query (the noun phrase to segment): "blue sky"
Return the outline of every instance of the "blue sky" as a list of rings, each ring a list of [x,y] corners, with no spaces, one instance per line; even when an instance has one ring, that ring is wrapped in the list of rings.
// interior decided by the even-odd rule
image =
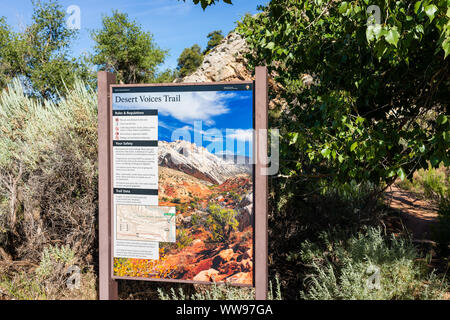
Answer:
[[[123,103],[116,104],[113,99],[113,110],[148,109],[158,109],[158,138],[165,141],[182,140],[188,140],[204,147],[211,153],[220,154],[224,153],[242,156],[246,156],[251,158],[253,126],[252,90],[248,91],[217,91],[195,92],[170,92],[171,97],[180,94],[180,102],[176,103],[153,102]],[[157,97],[168,93],[115,93],[123,97],[129,98],[142,96]]]
[[[157,44],[164,49],[168,49],[170,54],[162,68],[174,68],[177,64],[176,60],[184,48],[189,47],[196,43],[204,49],[207,43],[207,34],[214,30],[222,30],[225,35],[236,26],[235,22],[247,13],[257,13],[257,6],[265,4],[268,0],[233,0],[233,5],[226,4],[221,1],[203,11],[199,5],[194,5],[191,0],[187,0],[186,3],[176,0],[70,0],[60,0],[59,2],[65,9],[72,5],[78,5],[81,10],[81,29],[78,38],[72,46],[73,56],[79,56],[82,52],[91,51],[93,43],[90,37],[90,31],[100,28],[102,15],[110,15],[113,9],[128,13],[131,18],[136,20],[142,25],[143,29],[152,33]],[[5,16],[9,24],[17,30],[23,28],[30,23],[32,14],[31,0],[0,0],[1,7],[0,16]]]

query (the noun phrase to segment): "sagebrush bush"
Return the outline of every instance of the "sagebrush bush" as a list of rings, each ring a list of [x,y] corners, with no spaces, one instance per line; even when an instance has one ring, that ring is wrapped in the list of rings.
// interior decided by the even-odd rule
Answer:
[[[269,178],[271,192],[269,198],[269,271],[273,278],[276,274],[280,275],[282,294],[287,299],[298,299],[299,289],[303,287],[303,279],[302,274],[305,268],[301,262],[296,260],[288,260],[290,253],[298,251],[300,244],[307,240],[314,242],[319,241],[318,235],[322,232],[337,226],[341,226],[351,234],[355,233],[366,225],[376,225],[384,211],[379,199],[380,188],[376,185],[369,183],[360,183],[350,182],[344,185],[330,182],[326,180],[300,179],[287,179]]]
[[[82,273],[78,288],[70,289],[67,284],[70,274],[70,267],[75,266],[77,261],[75,251],[71,248],[67,246],[48,246],[43,249],[39,265],[35,270],[6,272],[4,274],[0,273],[0,292],[6,293],[7,297],[20,300],[65,299],[96,299],[96,278],[91,268]]]
[[[205,222],[205,227],[210,231],[211,235],[211,241],[215,242],[218,241],[229,241],[230,237],[232,231],[236,231],[240,223],[236,220],[237,212],[232,209],[224,208],[213,204],[208,207],[208,215]]]
[[[64,268],[74,264],[76,262],[75,253],[70,247],[66,246],[49,246],[44,248],[41,257],[40,265],[36,270],[37,275],[43,278],[48,277],[54,273],[56,269],[60,266],[64,267]]]
[[[94,242],[96,226],[97,194],[97,98],[95,92],[81,82],[77,82],[73,89],[57,100],[42,100],[29,97],[20,81],[16,80],[0,94],[0,127],[2,131],[0,135],[0,245],[15,259],[27,259],[37,262],[45,246],[55,243],[71,246],[80,258],[86,261],[91,259],[95,246]]]
[[[428,169],[420,169],[415,172],[411,180],[404,180],[397,183],[401,188],[412,191],[426,198],[439,200],[445,198],[450,198],[450,181],[449,168],[445,167],[443,163],[437,168],[432,168],[430,163]]]
[[[255,292],[253,288],[243,287],[237,287],[226,283],[219,285],[214,283],[210,285],[203,285],[197,286],[196,292],[190,295],[185,293],[181,286],[176,291],[174,288],[170,288],[170,290],[166,291],[160,288],[157,289],[159,298],[162,300],[255,300]],[[269,282],[268,299],[271,300],[282,300],[279,278],[275,278],[276,283],[275,292],[271,281]]]
[[[305,299],[319,300],[330,299],[358,299],[366,300],[381,299],[385,300],[398,299],[440,299],[449,287],[443,278],[438,278],[433,272],[429,272],[424,264],[419,261],[416,249],[409,240],[393,237],[388,240],[383,239],[381,229],[368,227],[365,232],[361,232],[349,237],[344,237],[338,232],[323,232],[320,236],[321,241],[314,243],[307,241],[302,244],[299,254],[292,254],[290,259],[298,259],[309,269],[304,275],[305,289],[300,292],[300,298]]]

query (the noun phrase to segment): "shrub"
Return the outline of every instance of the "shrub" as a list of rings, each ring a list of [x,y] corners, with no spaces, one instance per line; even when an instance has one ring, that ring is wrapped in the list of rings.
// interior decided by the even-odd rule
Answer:
[[[255,293],[253,288],[237,287],[227,283],[220,285],[213,283],[212,285],[198,286],[196,292],[190,295],[185,293],[185,291],[180,286],[177,291],[173,287],[166,291],[160,288],[157,289],[159,298],[162,300],[255,300]],[[268,300],[282,300],[279,280],[276,276],[276,284],[275,293],[272,285],[272,281],[269,282]]]
[[[442,163],[438,168],[434,168],[429,165],[428,169],[420,169],[416,171],[411,180],[403,180],[397,184],[402,188],[414,192],[426,198],[437,199],[450,198],[450,181],[449,170]]]
[[[211,235],[211,240],[215,242],[224,241],[229,241],[230,237],[232,231],[236,231],[239,224],[236,218],[236,212],[231,209],[226,209],[221,207],[217,205],[210,205],[208,209],[209,214],[206,220],[205,224],[206,228],[210,231]]]
[[[192,237],[190,237],[188,233],[185,229],[181,228],[180,228],[178,229],[177,230],[177,240],[176,244],[178,249],[181,249],[191,244],[193,240]]]
[[[191,217],[191,223],[194,229],[194,230],[198,230],[204,224],[204,220],[200,215],[196,214],[192,214]]]
[[[75,253],[72,249],[67,246],[49,246],[44,248],[44,250],[42,253],[39,268],[36,269],[36,274],[43,278],[50,276],[59,266],[67,267],[75,263]]]
[[[34,271],[31,269],[15,270],[11,272],[6,271],[1,273],[0,280],[0,292],[5,292],[7,297],[20,300],[51,299],[97,299],[96,286],[96,278],[93,272],[93,268],[89,268],[80,274],[81,277],[78,288],[69,289],[67,285],[69,267],[71,267],[76,261],[74,250],[66,246],[46,246],[41,255],[39,265]]]
[[[95,250],[95,241],[97,198],[97,102],[96,93],[80,81],[60,100],[37,100],[29,97],[20,82],[16,80],[0,94],[0,127],[2,131],[0,137],[0,246],[10,253],[14,259],[26,259],[37,262],[43,249],[51,243],[59,242],[71,247],[82,261],[90,262]]]
[[[440,201],[438,212],[438,222],[433,231],[433,236],[437,243],[437,249],[444,257],[449,255],[450,249],[449,250],[450,243],[450,200],[447,198],[445,198]]]
[[[338,232],[324,232],[320,235],[321,241],[317,243],[307,241],[302,244],[300,253],[291,255],[290,259],[298,259],[310,268],[305,277],[305,289],[300,292],[301,298],[314,300],[331,299],[431,299],[440,298],[448,287],[447,283],[432,272],[428,273],[425,266],[417,261],[418,256],[414,247],[409,240],[399,239],[394,237],[387,241],[382,237],[381,230],[377,228],[368,228],[366,232],[345,238]]]

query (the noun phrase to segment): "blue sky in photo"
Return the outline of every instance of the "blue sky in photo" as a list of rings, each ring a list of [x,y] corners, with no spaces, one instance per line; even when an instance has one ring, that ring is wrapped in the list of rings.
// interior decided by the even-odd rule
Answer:
[[[113,110],[131,110],[158,109],[158,121],[159,125],[158,132],[159,140],[167,141],[186,140],[206,148],[209,152],[219,155],[225,154],[243,156],[252,158],[253,116],[253,92],[249,91],[217,91],[195,92],[170,92],[171,97],[178,94],[183,94],[180,103],[134,103],[129,105],[113,103]],[[143,93],[115,93],[121,96],[133,97],[143,95]],[[168,93],[144,93],[151,96],[166,94]]]
[[[207,43],[207,34],[214,30],[222,30],[225,35],[234,28],[239,20],[247,13],[253,14],[257,13],[257,6],[265,4],[268,0],[233,0],[233,5],[226,4],[221,1],[203,11],[199,5],[194,5],[192,0],[184,2],[175,0],[61,0],[58,2],[66,9],[71,5],[78,5],[81,10],[81,27],[78,38],[72,46],[72,55],[77,58],[84,52],[92,52],[93,42],[90,38],[91,31],[100,28],[102,16],[111,14],[113,9],[128,13],[131,19],[135,20],[142,26],[145,31],[149,31],[153,34],[155,42],[163,49],[169,50],[170,55],[161,67],[162,70],[166,68],[175,68],[177,64],[177,59],[184,48],[190,47],[197,42],[204,50]],[[0,0],[1,7],[0,16],[5,16],[9,25],[13,26],[15,30],[21,30],[31,23],[32,7],[31,0]]]

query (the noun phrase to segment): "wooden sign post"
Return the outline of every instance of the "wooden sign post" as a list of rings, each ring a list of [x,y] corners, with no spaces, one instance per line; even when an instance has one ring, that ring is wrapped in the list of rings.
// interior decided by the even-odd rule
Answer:
[[[256,67],[255,76],[255,144],[257,161],[255,167],[255,201],[254,205],[255,219],[255,288],[256,300],[267,300],[268,280],[268,219],[267,215],[268,209],[268,176],[264,174],[264,167],[268,164],[267,157],[267,138],[268,118],[268,76],[266,67]]]
[[[111,179],[110,172],[111,146],[109,142],[111,134],[110,107],[110,85],[116,83],[116,76],[112,73],[102,71],[98,73],[98,181],[99,233],[99,300],[114,300],[118,299],[118,291],[117,282],[112,279],[111,265],[112,255],[110,243],[111,243]]]
[[[254,285],[257,300],[267,300],[268,278],[267,257],[268,253],[267,215],[268,203],[267,151],[268,101],[268,76],[266,67],[256,67],[255,82],[192,83],[133,85],[116,85],[115,75],[107,72],[98,72],[98,122],[99,240],[99,299],[104,300],[118,299],[117,279],[125,279],[187,283],[209,283],[199,279],[212,276],[207,272],[216,273],[211,278],[222,275],[221,281],[243,286]],[[143,276],[115,274],[114,265],[130,259],[143,262],[146,266],[155,264],[158,268],[150,270],[160,270],[166,267],[157,258],[166,253],[159,243],[170,247],[175,243],[176,214],[174,204],[159,198],[158,177],[158,107],[162,108],[161,117],[167,117],[167,110],[179,107],[183,97],[189,102],[194,97],[208,101],[213,97],[227,98],[237,108],[243,103],[238,97],[246,98],[245,110],[235,109],[236,114],[240,116],[247,115],[245,124],[253,125],[253,150],[243,152],[255,161],[253,166],[245,170],[244,180],[247,186],[244,195],[253,192],[252,220],[239,224],[253,237],[239,240],[232,250],[229,242],[219,242],[212,247],[215,255],[229,253],[239,258],[253,256],[253,263],[247,264],[244,270],[221,274],[210,266],[201,272],[197,271],[193,274],[179,273],[174,276],[148,274]],[[215,188],[220,187],[224,180],[203,177],[203,182]],[[227,162],[209,154],[209,159],[213,158],[214,164]],[[139,170],[145,170],[145,176],[154,177],[155,181],[143,177]],[[118,169],[122,170],[116,184],[114,176]],[[166,140],[160,143],[166,146],[175,140]],[[135,162],[143,157],[150,157],[144,162]],[[116,160],[121,164],[121,168],[114,168]],[[202,150],[206,150],[201,143],[195,142]],[[147,221],[159,221],[155,226]],[[215,258],[215,264],[225,262]],[[205,277],[193,277],[196,273],[200,274]],[[131,180],[135,175],[140,181]],[[151,220],[140,221],[148,216]],[[254,251],[244,252],[252,247]],[[235,272],[239,272],[238,276],[234,277]],[[130,175],[129,170],[135,171]],[[191,268],[187,265],[184,270]]]

